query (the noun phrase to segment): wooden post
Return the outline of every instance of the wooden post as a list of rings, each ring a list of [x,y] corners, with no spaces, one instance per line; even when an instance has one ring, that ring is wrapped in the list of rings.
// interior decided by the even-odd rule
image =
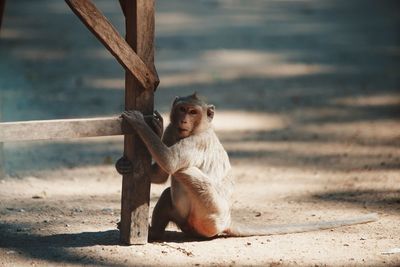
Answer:
[[[5,164],[4,160],[4,156],[3,141],[0,140],[0,179],[5,177],[6,175]],[[0,90],[0,123],[2,120],[4,103],[3,102],[3,94]],[[0,137],[2,133],[3,132],[0,127]],[[0,19],[0,28],[1,26],[1,17]],[[1,9],[0,11],[0,17],[1,15]]]
[[[4,160],[3,143],[0,143],[0,179],[5,177],[6,175],[5,165]]]
[[[1,30],[3,15],[4,17],[5,4],[6,0],[0,0],[0,30]]]
[[[146,244],[148,239],[148,226],[150,190],[150,182],[147,174],[150,170],[151,162],[151,157],[145,146],[140,140],[140,138],[134,135],[125,135],[124,146],[124,154],[133,164],[134,169],[132,175],[124,175],[122,187],[121,214],[120,237],[121,242],[125,244]],[[154,20],[155,4],[155,0],[133,0],[124,2],[122,6],[125,15],[126,23],[126,40],[136,53],[148,67],[155,72],[154,61],[154,35],[155,25]],[[149,115],[153,113],[154,103],[154,90],[146,90],[141,86],[130,72],[126,72],[125,77],[125,110],[140,110],[144,115]]]
[[[6,175],[5,165],[4,158],[3,141],[0,140],[0,179],[5,177]],[[0,93],[0,123],[2,120],[3,108],[3,96],[1,92]],[[1,127],[0,130],[0,137],[2,133]]]
[[[132,46],[127,43],[113,26],[102,13],[93,3],[91,0],[65,0],[66,2],[73,11],[81,20],[85,25],[113,55],[125,69],[131,72],[132,76],[136,78],[138,83],[147,89],[154,90],[157,86],[159,82],[157,74],[153,72],[154,68],[150,70],[144,61],[133,51]]]

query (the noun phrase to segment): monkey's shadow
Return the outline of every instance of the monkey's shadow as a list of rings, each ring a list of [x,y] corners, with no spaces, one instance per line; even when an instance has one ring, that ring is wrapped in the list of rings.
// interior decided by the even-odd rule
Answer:
[[[180,231],[173,231],[167,230],[164,234],[163,239],[158,241],[165,242],[183,243],[186,242],[194,242],[209,241],[218,238],[220,238],[220,236],[213,237],[209,238],[192,236],[184,233]],[[155,240],[150,240],[150,242],[158,242]]]
[[[15,227],[9,225],[8,230],[4,231],[1,231],[3,227],[0,227],[0,247],[5,248],[10,248],[26,250],[35,250],[39,247],[46,250],[45,248],[62,248],[85,247],[95,246],[97,245],[108,246],[123,245],[119,240],[119,230],[112,230],[93,232],[70,233],[49,235],[47,236],[37,235],[26,232],[25,233],[16,231],[11,231]],[[193,242],[208,241],[216,238],[204,238],[191,236],[179,231],[166,231],[163,238],[160,240],[149,240],[150,243],[169,242],[176,243]]]

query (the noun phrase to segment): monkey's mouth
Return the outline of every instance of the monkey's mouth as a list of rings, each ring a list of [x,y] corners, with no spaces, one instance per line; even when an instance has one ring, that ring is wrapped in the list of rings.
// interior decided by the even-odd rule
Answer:
[[[180,134],[182,135],[186,135],[190,133],[189,129],[179,128],[178,129]]]

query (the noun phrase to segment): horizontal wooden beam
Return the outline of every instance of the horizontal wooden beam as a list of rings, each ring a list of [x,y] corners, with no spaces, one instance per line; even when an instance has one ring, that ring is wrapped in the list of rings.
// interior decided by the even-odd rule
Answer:
[[[129,127],[127,127],[122,123],[123,119],[119,117],[108,117],[106,118],[97,118],[75,119],[53,120],[30,121],[16,122],[10,122],[0,123],[0,142],[2,142],[36,140],[63,139],[88,137],[107,136],[129,134],[133,133],[133,130]]]
[[[97,7],[89,0],[65,0],[68,5],[87,27],[103,44],[126,70],[130,72],[138,82],[144,89],[148,89],[155,90],[159,83],[158,75],[155,71],[155,67],[150,69],[134,51],[132,48],[118,32]]]

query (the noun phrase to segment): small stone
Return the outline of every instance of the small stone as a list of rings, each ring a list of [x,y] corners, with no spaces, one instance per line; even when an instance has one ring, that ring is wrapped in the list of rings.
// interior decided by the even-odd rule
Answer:
[[[245,244],[248,246],[252,245],[252,243],[248,242]]]
[[[39,194],[34,195],[33,194],[32,199],[43,199],[47,197],[47,193],[44,191],[43,191]]]
[[[112,216],[114,213],[113,209],[109,208],[103,208],[102,211],[104,213],[110,213]]]
[[[30,228],[17,228],[16,231],[19,232],[27,232],[31,230]]]
[[[65,224],[65,227],[70,227],[70,225],[69,224]]]
[[[343,244],[343,246],[349,246],[349,244]]]

